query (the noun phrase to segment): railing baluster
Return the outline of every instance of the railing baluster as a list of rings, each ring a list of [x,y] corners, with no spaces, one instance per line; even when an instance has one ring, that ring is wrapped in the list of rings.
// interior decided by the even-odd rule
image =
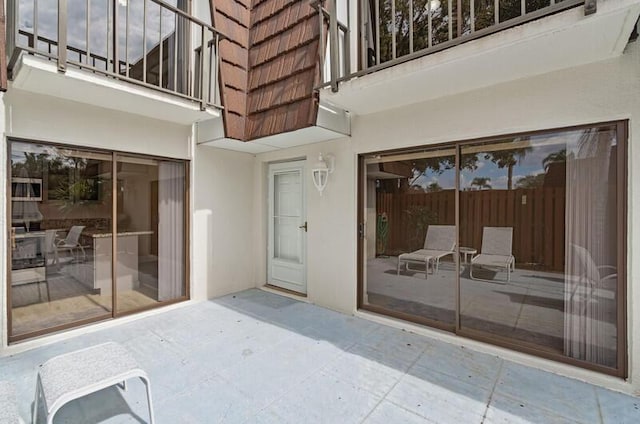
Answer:
[[[129,35],[130,13],[130,3],[128,0],[125,5],[126,9],[126,13],[125,34],[125,77],[129,77]]]
[[[143,41],[143,82],[147,83],[147,60],[146,44],[147,10],[147,0],[143,0]]]
[[[113,0],[113,23],[112,21],[113,28],[112,32],[113,44],[113,71],[116,75],[120,73],[119,64],[119,56],[118,52],[119,48],[119,40],[118,33],[119,29],[118,10],[118,0]]]
[[[338,91],[339,63],[340,59],[339,56],[338,29],[337,8],[337,4],[336,0],[330,0],[329,38],[330,46],[330,70],[331,86],[333,93]]]
[[[367,26],[369,22],[370,18],[366,16],[366,12],[364,6],[363,0],[358,0],[358,8],[360,19],[360,32],[362,35],[360,38],[360,69],[366,69],[368,66],[368,43],[369,43]]]
[[[174,63],[173,88],[177,93],[178,89],[178,42],[177,44],[178,38],[178,16],[176,13],[174,23],[174,32],[173,36],[174,46]]]
[[[455,0],[447,0],[448,6],[448,10],[447,14],[448,20],[448,39],[451,40],[453,39],[453,21],[452,16],[453,12],[452,3]]]
[[[159,24],[159,76],[158,83],[159,87],[163,86],[163,49],[163,44],[162,21],[163,9],[160,5]]]
[[[380,20],[380,7],[379,0],[375,0],[375,26],[376,24],[375,30],[376,38],[375,49],[376,65],[380,65],[380,54],[381,50],[380,41],[380,27],[381,29]]]
[[[57,63],[59,71],[64,73],[66,71],[67,53],[67,0],[58,0],[58,61]],[[34,42],[37,46],[37,38]]]
[[[105,70],[109,71],[109,58],[111,50],[110,49],[110,35],[109,37],[111,19],[109,19],[110,15],[110,6],[111,2],[108,0],[106,0],[106,19],[105,17],[106,23],[106,51]]]
[[[396,46],[396,35],[397,31],[396,26],[396,7],[395,0],[391,0],[391,19],[392,39],[391,37],[392,45],[392,59],[395,59],[397,57]]]
[[[409,52],[413,54],[414,48],[414,24],[413,20],[414,14],[413,4],[413,0],[409,0],[408,8],[409,8],[408,12],[409,28]]]
[[[495,25],[499,24],[500,8],[500,0],[494,0],[494,25]]]
[[[475,2],[474,0],[470,0],[470,29],[471,33],[475,32]]]
[[[346,30],[344,30],[345,47],[344,48],[344,76],[349,75],[351,67],[351,60],[350,55],[351,57],[350,34],[351,23],[350,14],[350,0],[347,0],[347,19]]]
[[[457,0],[457,37],[459,38],[462,34],[462,0]]]
[[[87,0],[86,5],[86,58],[87,64],[89,64],[90,54],[90,26],[91,18],[90,13],[91,9],[90,6],[91,0]]]
[[[318,11],[320,31],[319,32],[319,71],[320,81],[325,82],[325,77],[324,72],[326,49],[325,44],[325,40],[324,29],[325,23],[323,7],[320,1],[318,4]]]
[[[428,29],[427,27],[428,33],[428,39],[427,41],[428,47],[432,47],[433,43],[433,38],[432,17],[432,12],[431,8],[432,0],[428,0],[427,3],[428,16],[427,19]]]
[[[521,16],[524,16],[526,13],[526,0],[521,0]]]
[[[33,18],[33,40],[30,46],[37,49],[38,37],[38,0],[34,0],[33,13],[34,17]],[[58,15],[60,12],[60,2],[58,5]]]
[[[209,32],[201,25],[201,34],[200,77],[199,83],[200,87],[200,109],[204,111],[207,105],[206,97],[209,90],[210,79],[208,70],[210,61],[209,54],[209,40],[208,36]]]
[[[219,51],[220,37],[218,33],[215,33],[216,45],[215,43],[216,49],[216,60],[215,65],[216,75],[214,80],[214,103],[217,104],[219,103],[219,98],[220,88],[219,77],[220,63],[221,63]]]

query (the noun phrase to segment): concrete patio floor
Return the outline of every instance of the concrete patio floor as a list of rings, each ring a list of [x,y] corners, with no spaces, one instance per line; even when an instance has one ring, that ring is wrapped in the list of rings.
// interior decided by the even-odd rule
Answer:
[[[12,381],[17,387],[20,413],[29,422],[38,365],[55,355],[111,340],[126,345],[150,375],[157,423],[408,423],[640,423],[640,399],[614,392],[432,339],[341,314],[259,290],[250,290],[211,301],[194,304],[118,326],[0,359],[0,378]],[[59,412],[55,423],[117,423],[148,422],[143,384],[131,381],[126,392],[111,388],[70,403]]]

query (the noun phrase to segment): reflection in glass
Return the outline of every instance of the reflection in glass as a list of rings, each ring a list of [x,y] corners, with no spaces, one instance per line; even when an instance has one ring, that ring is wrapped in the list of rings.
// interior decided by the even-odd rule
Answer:
[[[411,316],[418,320],[426,319],[448,325],[455,324],[456,241],[455,216],[455,149],[451,149],[403,155],[369,158],[366,162],[366,268],[364,303],[390,312]]]
[[[460,249],[474,252],[472,261],[463,267],[460,279],[461,301],[460,319],[462,329],[472,329],[600,365],[616,368],[617,231],[616,202],[616,128],[604,127],[513,139],[461,147],[461,161],[475,164],[460,171]]]
[[[21,142],[11,142],[11,336],[17,336],[92,318],[111,316],[112,293],[111,272],[111,246],[96,250],[95,235],[111,228],[112,190],[111,155],[78,149],[67,149]]]
[[[117,309],[118,313],[144,308],[158,303],[185,297],[185,208],[186,176],[184,163],[122,155],[118,155],[117,168],[118,187],[117,236]],[[105,242],[111,243],[110,233]]]

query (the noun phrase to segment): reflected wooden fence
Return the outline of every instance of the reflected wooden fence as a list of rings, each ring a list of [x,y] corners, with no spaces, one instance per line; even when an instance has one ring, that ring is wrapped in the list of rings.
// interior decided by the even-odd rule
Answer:
[[[513,252],[516,258],[517,266],[545,270],[563,271],[565,256],[564,243],[565,213],[565,188],[537,188],[531,189],[467,191],[460,192],[460,246],[476,248],[479,252],[481,246],[483,226],[505,226],[514,228]],[[386,244],[378,240],[376,254],[396,255],[400,253],[419,249],[423,246],[427,224],[455,225],[455,190],[444,190],[432,193],[377,193],[376,216],[386,213],[388,219]]]

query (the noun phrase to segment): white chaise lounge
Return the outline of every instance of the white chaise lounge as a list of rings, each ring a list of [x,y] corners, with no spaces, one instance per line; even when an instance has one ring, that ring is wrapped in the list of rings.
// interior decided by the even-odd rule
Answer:
[[[483,230],[481,253],[472,258],[470,266],[470,279],[478,279],[473,277],[473,269],[474,265],[494,268],[505,269],[507,273],[507,281],[510,281],[510,275],[515,269],[515,258],[512,253],[513,227],[484,227]]]
[[[35,400],[33,406],[33,422],[37,423],[37,419],[40,399],[44,402],[47,424],[51,424],[57,411],[66,403],[111,386],[121,385],[124,389],[126,380],[136,377],[141,379],[146,386],[146,390],[150,423],[154,423],[150,384],[147,374],[139,366],[131,354],[120,344],[113,342],[109,342],[95,346],[54,357],[43,364],[39,369],[36,386]]]
[[[24,422],[21,418],[18,412],[17,401],[15,390],[12,384],[6,381],[0,381],[0,423],[5,424],[23,424]]]
[[[424,265],[425,279],[428,275],[429,265],[433,267],[434,273],[438,272],[440,259],[448,255],[455,257],[456,233],[455,226],[447,225],[429,225],[425,239],[424,248],[408,253],[404,253],[398,256],[397,273],[399,276],[402,264],[404,264],[407,270],[422,272],[422,269],[411,269],[408,265],[413,264]]]

